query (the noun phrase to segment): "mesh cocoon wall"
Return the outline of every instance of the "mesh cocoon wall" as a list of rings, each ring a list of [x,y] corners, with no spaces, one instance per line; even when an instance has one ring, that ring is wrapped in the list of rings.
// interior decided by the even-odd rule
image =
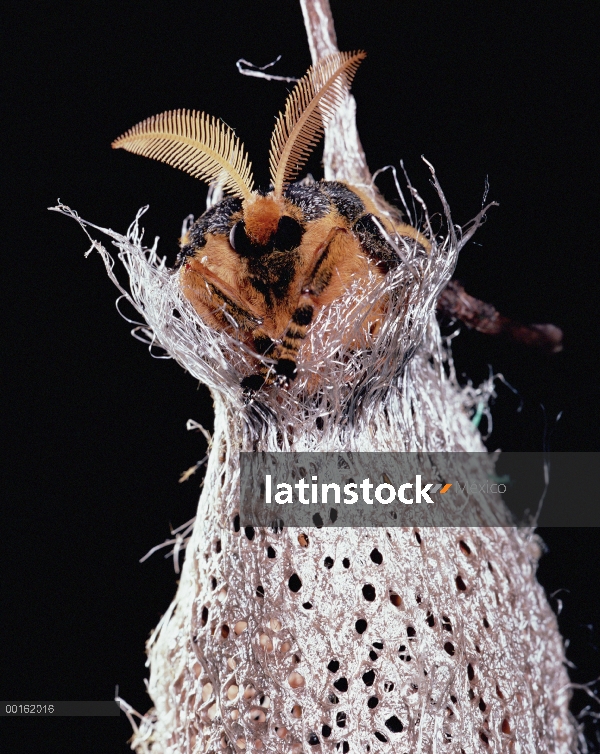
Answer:
[[[423,201],[409,185],[415,205],[423,209],[422,228],[433,245],[428,255],[415,243],[396,248],[405,263],[382,279],[374,274],[369,285],[353,289],[318,315],[310,330],[298,378],[287,388],[271,386],[249,401],[240,390],[240,379],[256,368],[256,357],[234,339],[205,325],[180,291],[178,275],[167,268],[155,249],[143,248],[138,216],[125,236],[106,229],[130,278],[128,289],[117,280],[111,255],[95,240],[111,279],[142,317],[136,335],[163,349],[212,391],[215,407],[215,425],[206,477],[175,598],[148,642],[150,673],[148,689],[155,706],[136,723],[131,745],[139,754],[199,754],[333,752],[470,754],[474,752],[565,753],[577,749],[577,728],[568,711],[570,692],[563,645],[555,619],[535,575],[540,549],[533,530],[509,528],[256,528],[239,525],[239,451],[485,451],[481,438],[470,419],[475,406],[486,407],[493,386],[459,387],[435,317],[436,300],[451,278],[459,250],[482,221],[484,210],[464,229],[452,224],[449,209],[432,170],[445,218],[446,234],[433,232]],[[356,130],[354,99],[349,96],[325,136],[325,179],[348,181],[374,193]],[[314,60],[337,49],[327,0],[301,0]],[[383,299],[388,301],[385,323],[373,337],[365,333],[356,315]],[[57,209],[76,218],[86,230],[91,226],[62,204]],[[483,497],[473,507],[494,505]],[[507,513],[498,509],[499,524]]]
[[[381,298],[381,280],[374,277],[370,290],[353,291],[320,314],[309,334],[310,359],[291,388],[270,387],[248,400],[240,389],[240,377],[251,369],[255,358],[200,320],[181,293],[176,276],[153,249],[143,248],[137,219],[125,237],[108,230],[130,277],[130,291],[119,285],[110,255],[97,243],[111,278],[142,316],[148,342],[159,345],[212,390],[215,406],[215,425],[204,488],[175,599],[148,643],[152,710],[137,725],[132,745],[139,753],[268,752],[568,752],[576,748],[576,730],[568,711],[570,694],[563,647],[556,620],[534,575],[540,549],[532,530],[508,528],[321,528],[277,530],[239,526],[239,450],[484,451],[482,441],[470,418],[475,406],[487,400],[491,386],[459,388],[435,318],[436,296],[450,278],[460,246],[481,218],[468,228],[433,238],[431,254],[425,259],[417,244],[405,250],[408,264],[385,280],[390,310],[385,324],[360,354],[335,333],[353,331],[352,298],[359,295],[368,302]]]

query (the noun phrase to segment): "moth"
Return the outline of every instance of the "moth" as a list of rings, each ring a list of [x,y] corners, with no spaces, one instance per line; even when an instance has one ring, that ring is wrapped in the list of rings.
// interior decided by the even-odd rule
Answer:
[[[351,286],[365,282],[374,274],[384,277],[390,269],[403,262],[385,236],[418,245],[425,255],[431,247],[425,236],[398,216],[382,213],[365,190],[342,182],[295,180],[347,92],[365,52],[361,51],[331,54],[309,69],[288,96],[283,112],[278,115],[272,135],[269,159],[271,184],[267,190],[255,190],[250,161],[240,140],[226,124],[204,113],[185,110],[169,111],[143,121],[115,140],[111,146],[163,161],[209,183],[218,181],[228,196],[201,215],[181,240],[177,263],[182,291],[202,319],[211,326],[231,333],[257,353],[257,371],[242,378],[243,389],[256,392],[266,384],[287,384],[296,377],[306,333],[319,310],[330,305]],[[366,315],[363,326],[372,333],[378,329],[386,309],[384,305]]]

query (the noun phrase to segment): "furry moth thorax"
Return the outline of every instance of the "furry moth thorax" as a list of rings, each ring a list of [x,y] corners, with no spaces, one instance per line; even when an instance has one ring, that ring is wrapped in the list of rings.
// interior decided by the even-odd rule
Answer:
[[[170,111],[144,120],[115,141],[112,146],[163,161],[209,183],[217,182],[229,197],[216,204],[194,223],[182,240],[177,264],[183,292],[203,320],[216,329],[225,330],[254,350],[260,363],[255,373],[242,378],[243,389],[254,390],[273,383],[285,384],[296,377],[298,359],[306,349],[302,345],[316,313],[339,298],[350,286],[384,274],[401,261],[386,239],[393,235],[415,244],[426,254],[430,243],[412,227],[384,216],[364,191],[340,182],[294,182],[346,94],[365,52],[330,55],[311,68],[294,88],[277,118],[271,140],[269,162],[272,190],[268,192],[255,191],[251,165],[242,143],[230,128],[212,116],[192,111]],[[383,300],[378,307],[368,306],[356,312],[364,332],[377,332],[386,308]]]

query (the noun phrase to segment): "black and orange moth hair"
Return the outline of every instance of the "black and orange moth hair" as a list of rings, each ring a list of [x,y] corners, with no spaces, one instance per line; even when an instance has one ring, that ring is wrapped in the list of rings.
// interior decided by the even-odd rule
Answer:
[[[332,54],[311,67],[289,95],[283,111],[276,118],[269,154],[271,191],[255,191],[251,164],[242,143],[230,127],[205,113],[182,110],[166,112],[143,121],[113,142],[112,146],[163,161],[209,183],[216,181],[229,196],[198,219],[183,239],[179,259],[181,287],[200,316],[212,326],[230,331],[264,357],[257,373],[242,381],[247,389],[258,389],[266,382],[287,382],[296,376],[298,355],[316,311],[330,304],[349,288],[400,263],[400,258],[389,241],[392,236],[420,246],[424,254],[431,248],[426,238],[409,225],[384,215],[366,190],[337,182],[294,182],[345,97],[365,53],[361,51]],[[376,332],[385,309],[384,300],[379,307],[360,313],[365,332]]]

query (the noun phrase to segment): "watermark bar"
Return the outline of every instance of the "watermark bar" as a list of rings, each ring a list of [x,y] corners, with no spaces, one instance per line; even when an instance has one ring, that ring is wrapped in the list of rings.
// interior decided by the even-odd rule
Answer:
[[[0,716],[12,717],[23,716],[31,717],[86,716],[120,716],[120,708],[116,701],[6,701],[0,702]]]
[[[597,476],[600,468],[600,453],[563,452],[549,453],[536,452],[476,453],[458,452],[416,453],[240,453],[241,526],[298,527],[357,526],[361,527],[426,526],[499,526],[600,527],[600,487]]]

